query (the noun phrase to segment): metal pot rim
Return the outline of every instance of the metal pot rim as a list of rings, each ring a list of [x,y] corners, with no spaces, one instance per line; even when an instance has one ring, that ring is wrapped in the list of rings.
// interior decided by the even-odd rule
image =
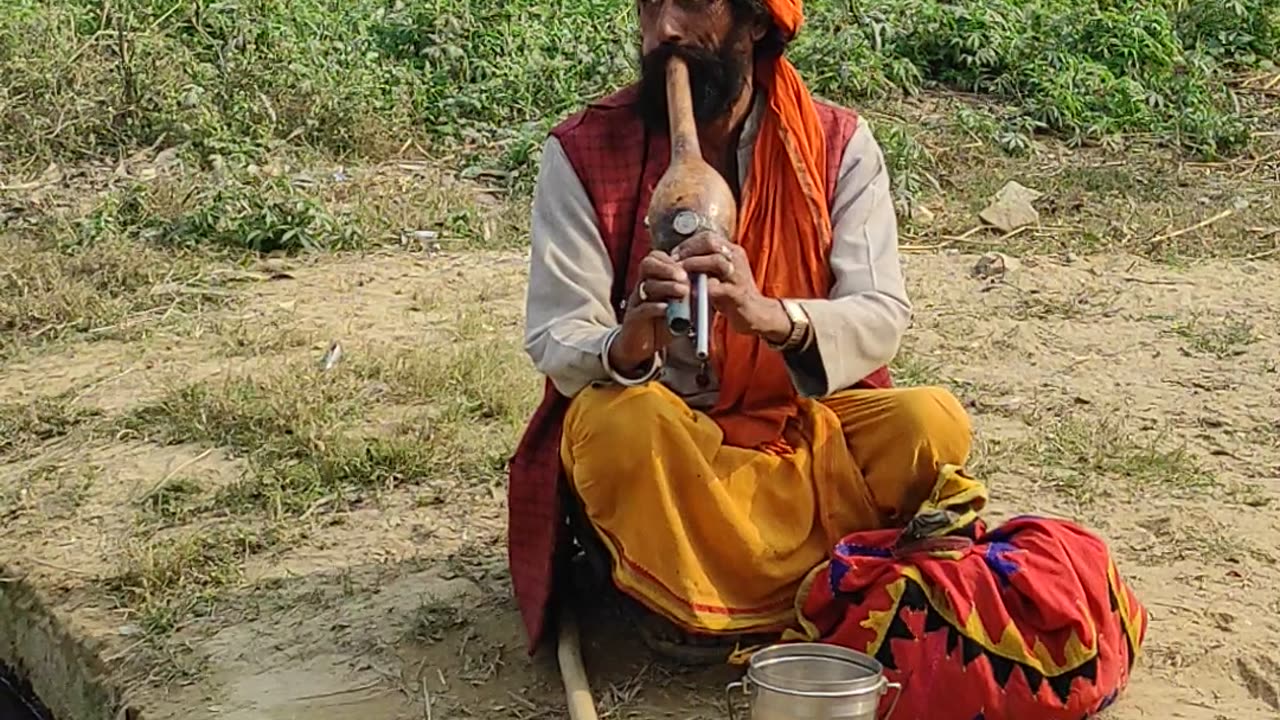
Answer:
[[[871,656],[846,648],[824,643],[788,643],[770,647],[756,653],[751,658],[744,682],[744,689],[754,686],[777,693],[790,696],[828,698],[845,698],[866,695],[881,694],[889,683],[883,672],[883,666]],[[768,674],[766,668],[773,664],[806,657],[811,658],[821,658],[844,663],[864,669],[869,673],[863,678],[848,680],[807,680],[803,682],[810,688],[792,688],[780,686],[763,676]],[[840,689],[827,689],[837,685]]]
[[[744,683],[744,687],[748,692],[753,687],[759,688],[783,695],[810,698],[847,698],[868,695],[880,695],[886,688],[888,682],[882,675],[874,685],[843,690],[806,690],[780,687],[772,684],[748,677]],[[839,682],[844,683],[840,681],[830,681],[834,683]]]

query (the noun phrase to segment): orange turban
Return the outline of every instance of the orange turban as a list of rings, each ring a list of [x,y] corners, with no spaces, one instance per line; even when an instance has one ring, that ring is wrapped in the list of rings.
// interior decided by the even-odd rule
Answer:
[[[786,37],[790,38],[796,34],[803,22],[803,0],[766,0],[765,4],[774,22]]]
[[[781,298],[827,298],[831,283],[828,261],[832,232],[825,189],[825,137],[811,97],[793,64],[781,57],[756,65],[756,85],[768,95],[768,107],[762,119],[751,165],[739,210],[738,241],[747,252],[757,284],[765,296]],[[717,404],[710,412],[724,431],[726,443],[739,446],[785,448],[781,433],[788,419],[797,414],[797,397],[781,354],[768,348],[760,338],[734,333],[722,317],[717,317],[713,331],[714,366],[721,383]],[[774,22],[788,39],[794,36],[803,22],[802,0],[764,0]]]

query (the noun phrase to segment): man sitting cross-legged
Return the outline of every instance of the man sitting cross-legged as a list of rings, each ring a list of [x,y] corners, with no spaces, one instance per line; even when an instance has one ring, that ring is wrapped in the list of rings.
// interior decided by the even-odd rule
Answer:
[[[814,100],[783,52],[801,24],[800,0],[638,0],[644,71],[638,83],[586,107],[554,129],[544,148],[534,203],[526,349],[548,381],[546,397],[526,431],[511,465],[509,547],[513,582],[533,646],[541,637],[552,584],[554,551],[566,528],[562,495],[568,494],[593,539],[608,553],[610,580],[623,594],[692,637],[772,634],[794,625],[799,584],[850,531],[902,525],[934,487],[941,464],[964,464],[970,449],[970,422],[954,396],[939,388],[891,389],[887,369],[911,317],[897,253],[896,224],[885,163],[869,127],[850,110]],[[738,237],[697,234],[669,254],[653,250],[643,222],[650,194],[668,164],[664,63],[672,54],[687,59],[703,156],[726,178],[739,203]],[[690,297],[690,274],[707,272],[714,311],[711,363],[703,370],[687,337],[671,337],[663,318],[667,301]]]

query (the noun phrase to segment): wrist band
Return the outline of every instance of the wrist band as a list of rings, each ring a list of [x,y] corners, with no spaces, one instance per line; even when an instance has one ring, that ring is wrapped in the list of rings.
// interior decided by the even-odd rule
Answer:
[[[622,375],[611,366],[609,359],[609,352],[613,343],[622,330],[620,325],[610,330],[604,338],[601,357],[604,368],[609,375],[617,384],[629,387],[642,385],[647,383],[657,376],[663,365],[662,356],[660,352],[655,353],[647,371],[637,378],[629,378]]]
[[[786,352],[790,352],[806,349],[812,341],[813,336],[811,323],[807,313],[798,303],[792,300],[784,299],[778,300],[791,322],[789,334],[783,341],[778,343],[766,342],[772,349]]]

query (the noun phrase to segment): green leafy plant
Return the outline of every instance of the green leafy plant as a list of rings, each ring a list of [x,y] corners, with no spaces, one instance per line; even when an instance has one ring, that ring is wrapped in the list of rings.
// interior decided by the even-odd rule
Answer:
[[[637,42],[633,6],[609,0],[551,4],[522,0],[204,0],[188,3],[146,0],[107,6],[85,0],[10,0],[0,18],[0,158],[36,155],[49,159],[104,154],[156,142],[186,142],[195,156],[256,154],[281,143],[299,143],[338,153],[379,151],[418,136],[465,167],[479,168],[527,189],[545,129],[569,112],[635,77]],[[1251,128],[1235,109],[1226,74],[1275,60],[1280,48],[1280,10],[1275,0],[898,0],[809,0],[805,28],[788,52],[816,93],[847,105],[938,86],[988,95],[1009,108],[996,142],[1014,152],[1024,151],[1032,133],[1050,132],[1081,142],[1134,133],[1153,134],[1206,157],[1237,152],[1248,146]]]

